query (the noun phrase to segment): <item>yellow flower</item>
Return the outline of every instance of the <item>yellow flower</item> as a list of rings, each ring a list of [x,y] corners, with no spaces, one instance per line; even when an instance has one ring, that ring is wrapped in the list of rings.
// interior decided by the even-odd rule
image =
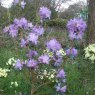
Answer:
[[[8,74],[7,73],[11,70],[7,69],[4,69],[0,68],[0,77],[7,77]]]
[[[85,58],[87,58],[91,56],[89,55],[91,54],[87,53],[85,54]]]
[[[87,48],[83,49],[85,50],[85,58],[90,59],[88,60],[94,61],[95,59],[95,44],[93,44],[89,45]]]
[[[10,58],[6,64],[7,65],[14,65],[16,61],[13,56],[12,58]]]
[[[90,57],[88,58],[93,61],[95,60],[95,55],[94,54]]]
[[[18,87],[18,83],[15,81],[16,82],[11,82],[11,86],[9,87],[14,87],[12,86]]]

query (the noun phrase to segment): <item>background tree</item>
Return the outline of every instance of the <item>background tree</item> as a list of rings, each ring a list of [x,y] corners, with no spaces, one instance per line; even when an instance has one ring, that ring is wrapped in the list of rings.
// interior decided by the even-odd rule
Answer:
[[[83,10],[85,6],[84,2],[80,1],[74,4],[69,6],[69,8],[62,12],[60,12],[60,17],[64,19],[68,19],[72,18],[76,16]]]
[[[88,0],[88,27],[87,32],[88,30],[87,35],[87,44],[90,44],[95,43],[95,0]]]
[[[26,4],[27,3],[24,10],[23,11],[20,7],[16,6],[12,6],[12,8],[10,8],[11,20],[12,22],[14,18],[25,17],[29,20],[33,22],[38,22],[39,20],[38,13],[39,7],[44,6],[48,7],[52,12],[51,20],[52,19],[54,19],[58,17],[58,11],[55,9],[60,8],[61,4],[66,2],[67,1],[69,0],[25,0]],[[2,26],[6,25],[7,22],[8,24],[8,20],[7,9],[2,7],[0,3],[0,18],[4,18],[2,19],[0,19],[0,23],[1,27],[3,22],[5,24]]]

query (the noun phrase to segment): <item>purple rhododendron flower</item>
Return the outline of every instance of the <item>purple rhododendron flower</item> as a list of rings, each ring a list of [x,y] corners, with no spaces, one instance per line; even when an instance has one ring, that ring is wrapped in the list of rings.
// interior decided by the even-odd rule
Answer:
[[[65,71],[63,69],[60,69],[59,71],[58,69],[57,76],[55,77],[60,78],[65,78],[66,74],[65,76]]]
[[[18,30],[11,30],[9,31],[9,35],[10,35],[14,38],[15,36],[16,38],[18,34]]]
[[[27,43],[28,42],[24,39],[21,39],[21,44],[20,42],[21,47],[26,47]]]
[[[32,59],[33,60],[28,60],[27,65],[27,67],[32,68],[36,68],[38,64],[38,62],[37,61]]]
[[[15,69],[17,69],[21,70],[23,66],[22,62],[20,62],[22,61],[18,59],[17,61],[16,59],[16,62],[14,66]]]
[[[10,30],[12,29],[17,30],[19,28],[14,24],[12,24],[9,26]]]
[[[28,24],[28,28],[32,29],[33,28],[33,24],[29,22]]]
[[[67,86],[62,86],[64,87],[61,87],[60,91],[61,93],[65,93],[67,88]]]
[[[14,20],[14,24],[19,28],[22,28],[22,23],[21,25],[20,19],[15,18]]]
[[[38,59],[40,63],[49,64],[50,59],[48,55],[41,55]]]
[[[28,22],[24,17],[20,19],[20,22],[23,28],[27,28],[28,24]]]
[[[62,58],[63,56],[61,52],[57,51],[56,54],[57,57]]]
[[[14,5],[17,5],[19,2],[19,0],[14,0]]]
[[[37,56],[39,54],[37,52],[33,50],[29,50],[28,55],[27,53],[27,58],[28,56],[31,60],[31,58]]]
[[[76,40],[81,39],[82,39],[82,38],[84,34],[83,32],[76,32],[78,33],[74,32],[70,32],[72,33],[69,33],[69,36],[71,40],[76,39]]]
[[[29,41],[36,45],[37,45],[38,39],[38,35],[37,35],[34,33],[30,33],[27,39]]]
[[[66,81],[66,79],[63,79],[62,82],[65,83]]]
[[[40,26],[37,26],[37,25],[33,27],[33,32],[37,34],[38,36],[43,35],[44,31],[44,28]]]
[[[61,87],[59,83],[55,88],[56,88],[56,91],[64,94],[66,92],[67,86],[65,86]]]
[[[73,46],[73,48],[70,48],[66,50],[66,55],[69,56],[73,56],[74,57],[78,55],[78,53],[77,48],[76,50]]]
[[[42,20],[48,18],[50,19],[51,15],[51,13],[50,9],[49,9],[46,7],[40,7],[39,11],[39,15]]]
[[[60,86],[61,84],[59,82],[57,86],[55,86],[57,92],[59,92],[61,88]]]
[[[13,24],[9,25],[11,26],[6,27],[3,29],[4,33],[9,33],[10,36],[14,38],[15,37],[17,37],[18,33],[18,27],[17,27]]]
[[[54,52],[55,52],[61,49],[61,44],[55,39],[53,39],[48,42],[47,43],[47,47],[48,49],[53,51]]]
[[[63,59],[61,58],[57,58],[59,59],[55,59],[54,67],[55,66],[60,66],[63,61]]]
[[[21,6],[24,10],[26,4],[27,3],[23,0],[22,2],[21,0]]]
[[[14,19],[14,23],[17,27],[26,29],[28,26],[28,20],[27,22],[26,18],[22,17],[21,19],[17,19],[17,18]]]
[[[4,33],[8,33],[9,31],[9,27],[5,27],[3,30]]]
[[[13,37],[13,38],[16,37],[17,37],[18,33],[18,28],[13,24],[9,26],[10,30],[9,28],[9,35]]]
[[[84,22],[82,18],[73,18],[75,19],[70,19],[72,20],[68,21],[67,26],[69,32],[81,31],[81,32],[85,31],[85,30],[87,26],[85,22],[85,20]]]
[[[79,40],[77,39],[82,39],[82,38],[84,34],[83,32],[84,32],[87,26],[85,22],[85,20],[84,22],[82,18],[74,18],[75,19],[71,19],[69,22],[68,20],[67,27],[69,32],[69,36],[71,40],[75,39]]]
[[[15,18],[13,22],[16,26],[20,21],[19,19]]]

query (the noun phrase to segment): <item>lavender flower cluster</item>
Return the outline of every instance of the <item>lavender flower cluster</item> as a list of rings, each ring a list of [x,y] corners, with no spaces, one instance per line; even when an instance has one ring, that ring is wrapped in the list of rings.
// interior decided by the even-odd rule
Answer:
[[[26,56],[28,59],[24,61],[19,59],[16,60],[14,66],[15,69],[22,70],[24,66],[25,67],[30,68],[36,70],[40,67],[38,66],[42,64],[49,65],[47,64],[52,64],[53,67],[56,68],[57,73],[56,77],[60,83],[59,82],[58,84],[58,88],[56,85],[56,91],[59,93],[65,93],[66,91],[66,86],[62,86],[65,84],[65,76],[66,76],[64,71],[65,70],[61,69],[61,67],[63,60],[64,56],[66,55],[63,49],[62,48],[61,44],[54,38],[49,41],[48,40],[46,44],[46,48],[51,54],[52,52],[52,56],[49,55],[49,53],[44,53],[41,55],[39,55],[39,51],[36,51],[35,49],[38,44],[39,37],[43,35],[44,33],[44,28],[40,25],[34,25],[25,18],[23,17],[24,18],[16,19],[18,18],[14,19],[14,20],[12,24],[8,26],[3,29],[4,33],[5,33],[9,34],[12,38],[16,37],[20,37],[21,41],[20,45],[22,49],[23,48],[29,47],[28,52],[26,55]],[[51,13],[51,11],[46,7],[41,7],[39,11],[39,15],[42,21],[47,18],[50,19]],[[28,31],[28,33],[24,33],[23,30],[26,31]],[[31,50],[31,46],[35,48],[33,48]],[[18,3],[17,1],[19,0],[16,0],[17,4]],[[20,35],[22,36],[19,36]],[[60,84],[60,87],[59,85]]]
[[[4,33],[5,33],[9,34],[12,38],[17,37],[19,34],[19,30],[23,28],[24,30],[25,28],[25,30],[30,28],[31,29],[33,25],[31,25],[33,24],[29,22],[26,20],[27,19],[23,17],[20,19],[15,18],[12,24],[8,26],[3,29]]]
[[[75,19],[71,19],[69,22],[68,20],[67,27],[69,34],[70,39],[73,40],[75,39],[76,40],[82,39],[84,34],[84,32],[87,26],[85,22],[85,20],[84,22],[82,18],[73,18]]]
[[[57,73],[57,76],[56,76],[58,78],[58,84],[55,87],[57,92],[61,93],[63,95],[66,92],[67,86],[65,84],[66,83],[66,79],[65,79],[66,75],[63,69],[59,69]],[[65,86],[64,85],[65,85]]]
[[[66,50],[66,55],[71,57],[72,58],[76,57],[78,55],[78,51],[75,47],[71,47]]]
[[[43,35],[45,30],[44,29],[42,25],[34,25],[29,21],[25,18],[23,17],[18,19],[16,18],[15,18],[12,24],[8,26],[7,26],[3,29],[4,33],[6,33],[12,37],[12,38],[19,37],[20,37],[21,42],[20,43],[21,48],[27,48],[28,46],[28,53],[26,54],[27,60],[24,61],[19,59],[16,60],[14,66],[15,69],[22,70],[24,66],[30,69],[37,70],[41,64],[48,65],[50,64],[52,66],[56,69],[56,75],[55,75],[58,81],[59,82],[55,85],[56,91],[60,94],[64,94],[66,92],[67,86],[65,85],[66,83],[66,75],[64,69],[62,69],[62,64],[64,60],[63,60],[65,55],[69,56],[76,57],[78,53],[78,50],[73,46],[69,48],[65,51],[63,49],[61,44],[54,38],[46,42],[46,52],[45,52],[41,54],[39,52],[39,48],[38,50],[36,49],[39,42],[39,38]],[[75,18],[68,21],[67,25],[69,36],[71,40],[78,40],[83,38],[84,32],[86,28],[87,27],[85,22],[81,19],[77,18]],[[50,19],[51,15],[51,10],[46,7],[40,7],[39,11],[39,15],[42,23],[46,18]],[[26,4],[24,1],[21,1],[21,6],[23,9]],[[15,0],[15,4],[18,4],[19,2],[19,0]]]
[[[21,0],[14,0],[14,5],[16,5],[20,3],[21,8],[24,9],[26,4],[27,3],[23,0],[19,1]]]
[[[73,18],[75,19],[70,19],[72,20],[68,21],[67,25],[68,33],[69,37],[72,42],[75,40],[78,40],[76,41],[81,40],[82,40],[82,39],[84,35],[84,31],[86,30],[87,26],[85,20],[84,22],[82,18]],[[69,57],[73,58],[78,55],[78,50],[73,46],[68,49],[66,51],[67,56],[71,56]],[[73,42],[72,45],[74,45]]]
[[[46,7],[40,7],[39,11],[39,15],[42,23],[44,21],[42,20],[49,19],[50,19],[51,15],[51,13],[50,9],[49,9]]]
[[[29,50],[26,56],[27,56],[29,60],[25,63],[24,63],[19,60],[17,62],[18,67],[21,67],[19,69],[23,66],[18,64],[23,64],[21,63],[26,64],[27,64],[28,67],[33,68],[37,68],[35,67],[39,64],[43,64],[41,63],[46,64],[50,64],[50,61],[53,61],[53,65],[56,66],[60,66],[63,61],[63,57],[64,55],[65,57],[65,52],[63,56],[62,53],[58,51],[62,50],[62,47],[60,43],[55,39],[51,39],[51,40],[47,42],[46,47],[50,52],[52,52],[53,55],[50,57],[48,53],[45,53],[39,56],[39,53],[37,51],[33,50]],[[33,59],[37,58],[36,59],[36,60]]]

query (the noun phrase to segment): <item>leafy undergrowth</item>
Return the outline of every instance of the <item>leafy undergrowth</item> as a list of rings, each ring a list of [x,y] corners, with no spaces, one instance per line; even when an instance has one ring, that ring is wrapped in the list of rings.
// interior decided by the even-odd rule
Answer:
[[[95,75],[94,77],[95,69],[95,65],[90,62],[85,60],[84,57],[83,53],[84,52],[80,52],[78,56],[73,60],[70,59],[66,60],[63,64],[64,69],[66,73],[67,83],[67,90],[66,95],[95,95]],[[28,82],[29,77],[27,73],[26,76],[18,71],[13,71],[12,73],[8,75],[8,78],[0,78],[0,95],[16,95],[14,94],[14,90],[15,90],[19,92],[24,92],[24,95],[29,95],[30,91],[30,84]],[[1,47],[0,48],[0,67],[4,68],[8,68],[6,66],[6,61],[7,63],[8,59],[13,57],[18,58],[25,59],[26,51],[24,49],[18,49],[14,47],[18,47],[19,48],[19,45],[15,43],[15,41],[3,38],[4,39],[7,41],[5,45]],[[51,32],[47,34],[49,35],[45,37],[45,36],[40,39],[41,41],[40,45],[42,48],[43,46],[41,46],[43,44],[45,40],[50,40],[51,38],[55,38],[62,43],[63,48],[66,48],[66,46],[69,46],[68,40],[66,35],[66,30],[60,30],[56,32],[54,30]],[[49,84],[45,85],[43,85],[39,88],[35,94],[36,95],[55,95],[54,91],[55,91],[53,82]],[[18,81],[18,82],[20,86],[17,88],[10,88],[10,83],[13,81]],[[77,44],[75,43],[77,47],[78,48],[79,48]],[[40,82],[43,80],[39,80]],[[81,50],[83,51],[83,49]],[[27,81],[26,79],[27,77]]]
[[[66,72],[67,80],[67,89],[68,87],[66,95],[95,95],[95,75],[94,77],[95,69],[95,65],[90,63],[85,60],[84,61],[83,55],[79,55],[75,60],[69,60],[64,64],[64,68]],[[14,95],[13,93],[15,88],[11,89],[10,86],[11,81],[18,81],[20,85],[18,88],[15,89],[18,91],[24,91],[24,95],[29,95],[30,90],[29,87],[30,89],[30,84],[27,83],[27,81],[25,81],[26,76],[23,74],[17,74],[21,72],[17,72],[13,71],[11,75],[10,73],[8,76],[8,78],[0,78],[0,91],[0,95]],[[10,47],[11,48],[5,47],[7,48],[0,48],[0,67],[5,68],[6,68],[6,63],[8,59],[14,56],[15,57],[20,57],[16,55],[15,50],[14,50]],[[35,94],[36,95],[54,95],[53,90],[54,92],[53,84],[50,84],[43,86],[40,88],[38,90]],[[22,55],[24,55],[24,52],[22,52]],[[2,89],[5,91],[1,91]]]

